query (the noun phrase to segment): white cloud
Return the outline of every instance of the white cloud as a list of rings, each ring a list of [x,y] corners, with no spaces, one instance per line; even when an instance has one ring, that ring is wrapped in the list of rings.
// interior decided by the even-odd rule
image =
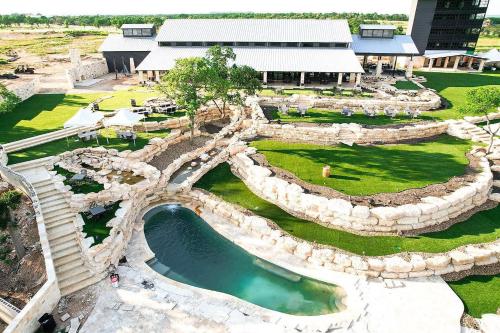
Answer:
[[[14,1],[6,0],[0,0],[5,3],[0,6],[0,13],[41,13],[45,15],[83,15],[106,14],[156,14],[189,13],[230,12],[365,12],[394,13],[409,13],[411,0],[355,0],[351,1],[339,0],[250,0],[246,1],[238,0],[108,0],[18,0]],[[490,0],[489,14],[495,13],[500,14],[500,0]]]

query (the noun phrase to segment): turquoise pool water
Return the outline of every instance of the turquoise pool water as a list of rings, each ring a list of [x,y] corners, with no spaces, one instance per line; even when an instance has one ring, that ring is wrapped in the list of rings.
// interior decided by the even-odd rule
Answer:
[[[245,251],[219,234],[191,210],[178,205],[163,205],[150,210],[145,216],[145,237],[156,258],[147,264],[164,276],[183,283],[232,295],[265,308],[289,314],[310,316],[327,314],[339,311],[339,287],[310,279],[281,268],[254,256]]]

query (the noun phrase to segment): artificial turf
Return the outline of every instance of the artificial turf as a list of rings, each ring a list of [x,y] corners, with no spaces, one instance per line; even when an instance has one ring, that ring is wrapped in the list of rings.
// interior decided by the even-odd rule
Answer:
[[[500,305],[500,275],[499,274],[492,276],[471,276],[455,282],[448,282],[453,291],[463,300],[467,313],[476,318],[480,318],[483,314],[490,313],[496,314]]]
[[[71,182],[70,179],[76,174],[55,165],[54,170],[60,175],[66,177],[64,184],[71,186],[71,190],[76,194],[80,194],[97,193],[103,190],[104,188],[103,184],[101,184],[93,180],[87,179],[83,181],[75,182]]]
[[[413,144],[402,144],[375,146],[342,145],[334,146],[323,146],[308,144],[302,144],[268,140],[255,141],[250,144],[266,157],[270,164],[291,172],[299,178],[307,182],[332,188],[348,195],[370,195],[378,193],[399,192],[407,189],[424,187],[431,184],[446,182],[452,177],[464,174],[468,164],[466,154],[471,148],[471,142],[449,136],[443,135],[432,141]],[[322,178],[322,168],[326,165],[331,166],[331,176],[327,178]]]
[[[419,90],[420,88],[420,87],[411,81],[406,80],[404,81],[397,81],[395,85],[394,85],[397,89],[404,90]]]
[[[113,111],[120,108],[130,107],[130,99],[136,99],[139,106],[147,99],[155,96],[158,94],[144,89],[143,90],[125,91],[120,91],[100,93],[68,94],[38,94],[17,105],[15,109],[10,113],[2,114],[0,125],[0,144],[15,141],[61,129],[66,121],[70,119],[79,109],[88,106],[88,104],[102,97],[109,96],[114,97],[104,101],[99,104],[102,111]]]
[[[109,236],[111,228],[105,225],[114,217],[121,201],[118,201],[109,206],[106,207],[106,212],[95,219],[88,216],[84,213],[82,217],[85,223],[83,227],[83,232],[87,234],[88,237],[94,237],[94,242],[93,246],[101,243],[105,238]]]
[[[274,221],[283,230],[296,237],[312,242],[333,246],[357,254],[372,256],[386,255],[403,252],[417,252],[440,253],[468,244],[486,243],[494,241],[500,237],[500,206],[490,210],[477,213],[465,222],[456,224],[446,230],[413,237],[381,236],[362,236],[339,230],[325,227],[316,223],[294,217],[276,206],[253,194],[239,178],[233,175],[228,164],[224,163],[207,173],[195,186],[206,190],[231,203],[237,204],[251,211],[256,214]]]
[[[95,139],[90,141],[80,141],[76,136],[58,140],[19,151],[8,154],[9,164],[14,164],[36,159],[57,155],[66,151],[70,151],[78,148],[102,146],[109,149],[117,149],[118,151],[131,150],[137,150],[141,149],[153,138],[158,137],[162,138],[167,136],[170,132],[170,130],[165,130],[145,132],[137,132],[137,138],[134,145],[133,141],[126,141],[117,137],[114,131],[110,129],[104,129],[100,131],[99,140],[99,145]],[[110,142],[106,141],[106,137]]]

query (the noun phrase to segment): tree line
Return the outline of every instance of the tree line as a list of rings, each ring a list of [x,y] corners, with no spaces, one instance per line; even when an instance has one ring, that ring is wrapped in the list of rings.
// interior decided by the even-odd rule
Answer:
[[[334,12],[330,13],[221,13],[199,14],[146,15],[101,15],[79,16],[50,16],[18,14],[0,15],[0,26],[11,26],[25,24],[35,26],[48,26],[52,25],[75,26],[86,26],[101,27],[110,26],[119,27],[123,24],[130,23],[151,23],[159,26],[167,19],[203,19],[201,18],[224,19],[244,18],[271,19],[344,19],[348,20],[351,30],[356,33],[360,24],[365,23],[374,23],[381,20],[386,21],[408,21],[408,16],[404,14],[353,13],[337,13]]]

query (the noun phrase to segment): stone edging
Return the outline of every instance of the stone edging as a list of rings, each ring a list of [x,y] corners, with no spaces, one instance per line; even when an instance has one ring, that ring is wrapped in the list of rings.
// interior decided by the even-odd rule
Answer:
[[[481,157],[479,165],[482,170],[477,176],[475,182],[459,189],[444,197],[423,197],[418,204],[409,204],[396,207],[378,207],[372,208],[360,205],[353,206],[351,202],[341,199],[328,199],[321,196],[305,193],[302,187],[271,175],[272,173],[269,169],[256,165],[248,155],[253,149],[247,149],[245,153],[240,153],[230,159],[232,165],[240,177],[252,192],[293,214],[297,214],[313,221],[319,221],[322,225],[357,231],[382,232],[394,232],[417,229],[439,224],[454,218],[487,201],[490,189],[493,183],[493,176],[486,158]]]
[[[219,216],[223,217],[229,220],[240,228],[263,240],[280,247],[303,260],[337,271],[373,277],[394,278],[408,278],[447,274],[453,272],[466,271],[475,266],[481,266],[490,265],[498,262],[500,258],[500,240],[487,244],[469,245],[444,253],[434,254],[404,253],[393,255],[374,257],[360,256],[348,253],[332,247],[320,246],[302,240],[298,240],[278,229],[274,222],[253,214],[242,208],[226,202],[216,196],[200,190],[193,190],[190,194],[194,202],[199,202],[208,210]]]

